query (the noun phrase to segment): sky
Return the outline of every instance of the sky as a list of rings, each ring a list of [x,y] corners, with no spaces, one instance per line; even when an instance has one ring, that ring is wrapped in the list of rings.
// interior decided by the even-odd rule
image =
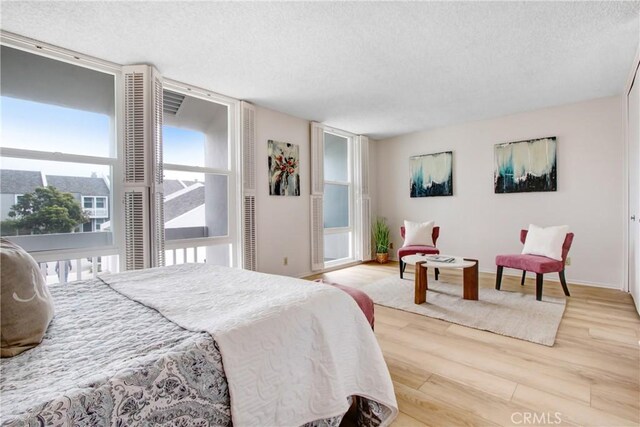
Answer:
[[[2,96],[0,100],[0,142],[0,146],[24,149],[86,155],[101,157],[109,157],[111,149],[111,133],[112,127],[111,118],[106,115]],[[42,170],[47,174],[85,176],[90,176],[92,172],[101,173],[108,169],[103,166],[93,165],[80,165],[61,162],[36,161],[3,157],[0,164],[3,169]]]
[[[5,147],[101,157],[109,157],[114,155],[113,139],[114,125],[108,115],[2,96],[0,100],[0,146]],[[205,135],[199,132],[167,126],[163,127],[164,162],[169,163],[196,166],[204,166],[204,157]],[[61,162],[28,160],[2,157],[0,163],[1,169],[38,170],[50,175],[89,176],[94,172],[99,176],[110,175],[109,167],[102,165],[91,165]],[[164,176],[169,179],[203,180],[203,174],[167,171]]]
[[[204,166],[204,149],[206,140],[204,133],[168,126],[163,126],[163,162],[168,163],[195,166]]]

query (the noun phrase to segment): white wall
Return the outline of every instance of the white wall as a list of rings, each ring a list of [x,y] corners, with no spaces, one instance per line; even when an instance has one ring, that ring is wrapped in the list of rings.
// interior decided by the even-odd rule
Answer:
[[[256,172],[257,193],[256,197],[257,219],[257,243],[258,271],[291,276],[299,276],[310,274],[311,267],[310,258],[310,123],[311,122],[257,106],[256,117],[257,145],[256,150],[257,167]],[[268,177],[267,148],[269,139],[296,144],[300,147],[300,196],[269,196]],[[288,257],[288,266],[283,265],[283,257]]]
[[[310,217],[310,121],[305,120],[282,113],[256,106],[257,157],[257,206],[258,270],[262,272],[299,277],[311,274]],[[296,144],[300,146],[300,196],[269,196],[268,180],[267,143],[269,139]],[[377,151],[376,141],[370,139],[370,194],[374,219],[377,195],[376,181],[374,177]],[[284,256],[288,258],[288,266],[283,265]]]
[[[620,288],[623,282],[624,195],[623,190],[624,147],[622,97],[610,97],[595,100],[400,136],[376,143],[375,178],[377,182],[377,213],[389,220],[395,249],[403,244],[398,230],[404,219],[417,221],[433,220],[442,227],[438,244],[442,253],[461,255],[479,259],[481,271],[495,271],[495,255],[520,252],[519,230],[533,223],[544,226],[568,224],[576,236],[570,253],[572,264],[566,271],[568,281]],[[556,135],[558,142],[558,191],[545,193],[494,194],[493,181],[493,144]],[[409,156],[446,151],[454,151],[454,195],[450,197],[436,197],[413,199],[409,198]],[[557,280],[556,274],[548,279]]]

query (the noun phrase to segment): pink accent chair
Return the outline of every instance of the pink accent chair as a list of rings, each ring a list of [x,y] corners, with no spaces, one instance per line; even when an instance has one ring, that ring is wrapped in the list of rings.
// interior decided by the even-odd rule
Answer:
[[[543,282],[543,275],[547,273],[559,273],[560,281],[565,295],[570,296],[565,277],[564,270],[567,257],[569,251],[574,237],[574,233],[568,233],[564,241],[562,251],[562,261],[560,261],[542,256],[522,254],[512,255],[500,255],[496,256],[497,273],[495,289],[500,290],[503,271],[504,267],[523,270],[521,285],[524,285],[526,274],[529,271],[536,273],[536,298],[539,302],[542,298]],[[520,240],[524,245],[528,230],[521,230],[520,235]]]
[[[440,252],[435,245],[439,236],[440,227],[434,225],[432,233],[432,239],[435,246],[418,246],[420,245],[403,247],[399,248],[398,252],[398,256],[400,272],[400,278],[403,278],[403,274],[406,267],[406,264],[402,262],[402,257],[409,255],[412,255],[420,253],[427,254],[439,254]],[[405,227],[402,225],[400,229],[402,238],[405,239]],[[434,272],[436,281],[438,279],[439,269],[436,268]]]

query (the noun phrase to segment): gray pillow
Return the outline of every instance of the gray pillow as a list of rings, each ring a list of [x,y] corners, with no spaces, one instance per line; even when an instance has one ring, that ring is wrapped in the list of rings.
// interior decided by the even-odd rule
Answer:
[[[0,357],[12,357],[38,345],[41,341],[54,314],[53,301],[46,284],[45,279],[33,257],[21,248],[5,239],[0,239]]]

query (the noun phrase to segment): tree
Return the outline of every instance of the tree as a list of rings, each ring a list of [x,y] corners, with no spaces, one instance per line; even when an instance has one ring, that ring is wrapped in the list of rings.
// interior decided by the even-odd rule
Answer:
[[[6,235],[8,231],[19,234],[36,234],[67,233],[71,232],[78,226],[90,220],[83,210],[80,204],[71,193],[62,192],[51,186],[36,188],[33,192],[25,194],[19,198],[17,203],[11,207],[8,215],[10,219],[4,221],[0,224],[2,228],[2,234]]]

